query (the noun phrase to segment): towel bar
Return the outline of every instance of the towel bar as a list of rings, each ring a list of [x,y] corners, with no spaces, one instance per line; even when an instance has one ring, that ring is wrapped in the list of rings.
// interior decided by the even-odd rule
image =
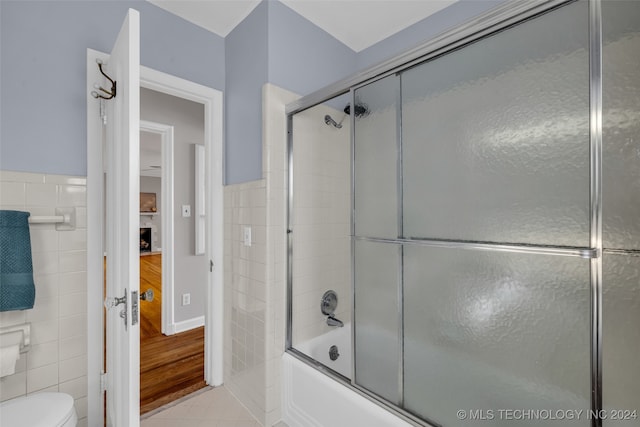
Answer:
[[[56,208],[54,216],[33,216],[29,217],[29,223],[32,224],[56,224],[56,230],[75,230],[76,214],[76,209],[73,207],[69,208]]]

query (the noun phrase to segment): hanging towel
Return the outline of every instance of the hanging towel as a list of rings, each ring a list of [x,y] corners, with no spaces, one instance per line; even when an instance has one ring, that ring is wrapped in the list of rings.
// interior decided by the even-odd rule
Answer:
[[[33,277],[32,257],[28,219],[31,213],[18,211],[0,210],[0,311],[21,310],[33,308],[35,297],[35,287]]]

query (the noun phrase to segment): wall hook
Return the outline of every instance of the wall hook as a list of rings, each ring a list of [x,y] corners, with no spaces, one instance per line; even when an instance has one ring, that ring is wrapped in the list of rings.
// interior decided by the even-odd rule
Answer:
[[[92,91],[91,94],[94,98],[98,99],[99,98],[108,100],[114,98],[116,95],[116,82],[112,79],[103,71],[102,67],[103,63],[101,59],[96,59],[100,73],[106,78],[110,81],[112,86],[110,91],[107,90],[100,86],[93,86],[97,89],[101,91],[108,96],[104,96],[104,95],[95,91]]]

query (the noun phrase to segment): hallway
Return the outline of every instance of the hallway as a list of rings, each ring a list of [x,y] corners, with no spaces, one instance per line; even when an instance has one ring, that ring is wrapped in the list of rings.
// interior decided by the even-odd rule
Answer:
[[[206,386],[204,379],[204,326],[195,329],[169,336],[162,335],[161,327],[162,288],[161,284],[162,272],[162,254],[155,254],[140,257],[140,293],[152,288],[154,295],[154,301],[141,301],[140,344],[140,413],[143,414],[187,395]]]

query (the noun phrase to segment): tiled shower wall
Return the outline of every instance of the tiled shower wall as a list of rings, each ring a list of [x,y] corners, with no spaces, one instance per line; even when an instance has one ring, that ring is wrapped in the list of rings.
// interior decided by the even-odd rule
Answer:
[[[351,295],[351,211],[351,183],[350,122],[348,117],[343,119],[341,128],[327,125],[324,120],[325,114],[337,118],[344,117],[344,113],[325,104],[321,104],[296,114],[293,120],[294,145],[293,174],[293,215],[292,220],[293,234],[293,293],[292,297],[293,315],[292,343],[293,347],[336,329],[327,325],[327,316],[322,313],[320,306],[323,294],[329,290],[335,290],[339,302],[333,315],[345,323],[350,321],[352,300]]]
[[[87,321],[86,313],[87,291],[86,252],[86,179],[77,177],[0,171],[0,209],[28,211],[33,215],[55,215],[55,207],[76,207],[76,231],[55,231],[55,224],[32,224],[30,228],[36,296],[34,308],[30,310],[0,312],[0,327],[31,322],[31,349],[21,355],[14,374],[0,379],[0,401],[41,391],[61,391],[74,396],[80,427],[87,425],[87,341],[86,337]]]

